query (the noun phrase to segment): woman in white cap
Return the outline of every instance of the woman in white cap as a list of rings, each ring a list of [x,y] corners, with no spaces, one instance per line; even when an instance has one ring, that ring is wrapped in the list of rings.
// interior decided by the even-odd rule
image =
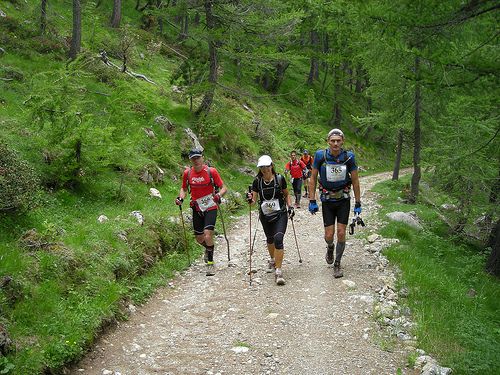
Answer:
[[[277,285],[284,285],[285,281],[282,270],[282,263],[284,255],[284,246],[283,241],[287,226],[288,217],[292,218],[294,213],[285,178],[281,175],[276,173],[273,164],[271,157],[267,155],[263,155],[258,160],[257,167],[259,167],[259,172],[254,180],[251,188],[252,192],[247,195],[248,203],[252,204],[259,200],[259,210],[260,218],[266,237],[267,246],[270,257],[267,273],[275,272],[275,281]]]

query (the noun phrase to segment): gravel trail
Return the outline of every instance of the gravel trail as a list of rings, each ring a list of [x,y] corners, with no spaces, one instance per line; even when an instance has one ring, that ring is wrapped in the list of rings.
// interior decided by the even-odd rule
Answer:
[[[224,237],[218,238],[215,255],[216,276],[207,277],[202,259],[197,259],[193,265],[160,290],[143,306],[137,308],[130,318],[99,339],[94,348],[70,373],[75,374],[113,374],[117,375],[182,374],[396,374],[399,368],[405,373],[413,373],[405,368],[407,350],[404,345],[396,344],[390,352],[382,350],[381,339],[383,333],[372,317],[373,303],[377,296],[376,292],[395,276],[390,267],[381,264],[376,255],[366,250],[366,235],[376,232],[377,226],[374,217],[377,209],[376,196],[370,190],[374,183],[392,177],[389,172],[361,178],[363,215],[367,228],[357,227],[354,235],[347,235],[347,244],[343,259],[344,278],[333,278],[333,267],[326,265],[321,213],[313,216],[307,211],[305,198],[301,209],[297,209],[294,221],[303,263],[299,263],[292,227],[290,221],[285,238],[285,258],[283,268],[286,286],[275,286],[274,275],[265,273],[267,254],[262,228],[259,223],[252,266],[257,270],[250,287],[249,282],[247,257],[249,246],[248,214],[235,220],[228,234],[231,247],[233,266],[228,267],[226,246]],[[254,208],[252,219],[252,233],[257,222],[257,214]]]

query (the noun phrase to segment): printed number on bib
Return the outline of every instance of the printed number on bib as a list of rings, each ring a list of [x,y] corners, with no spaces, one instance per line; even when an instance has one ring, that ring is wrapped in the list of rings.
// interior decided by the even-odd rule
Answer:
[[[199,208],[203,212],[216,205],[215,201],[213,199],[212,193],[197,199],[196,201]]]
[[[281,210],[278,199],[271,199],[273,200],[268,200],[264,201],[261,205],[261,207],[263,214],[267,216],[272,214]]]
[[[327,164],[326,167],[326,177],[328,182],[334,182],[343,181],[346,179],[347,169],[346,165],[337,165]]]

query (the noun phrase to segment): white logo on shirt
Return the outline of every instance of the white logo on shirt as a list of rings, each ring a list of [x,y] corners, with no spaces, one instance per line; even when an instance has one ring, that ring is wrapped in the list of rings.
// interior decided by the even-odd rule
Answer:
[[[203,177],[192,177],[192,182],[195,183],[200,183],[205,181],[205,178]]]

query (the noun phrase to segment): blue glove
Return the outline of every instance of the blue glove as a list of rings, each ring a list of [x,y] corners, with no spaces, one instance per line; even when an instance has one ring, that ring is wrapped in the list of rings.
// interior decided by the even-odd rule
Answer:
[[[361,204],[360,202],[356,202],[355,205],[354,210],[353,210],[355,214],[356,214],[360,215],[362,210],[361,208]]]
[[[310,200],[309,203],[309,212],[312,214],[316,214],[317,211],[318,213],[319,208],[317,203],[316,200]]]

